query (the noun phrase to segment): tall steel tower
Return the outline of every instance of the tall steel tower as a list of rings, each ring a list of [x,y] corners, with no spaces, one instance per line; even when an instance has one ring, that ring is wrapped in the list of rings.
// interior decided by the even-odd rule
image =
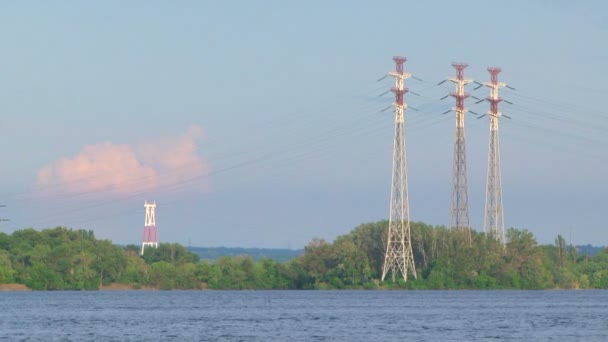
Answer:
[[[502,188],[500,164],[499,133],[499,119],[502,115],[498,110],[498,105],[502,100],[498,95],[499,89],[507,85],[502,82],[498,82],[498,75],[502,69],[495,67],[491,67],[487,69],[491,76],[491,81],[482,84],[490,88],[490,95],[487,99],[490,103],[490,110],[487,114],[490,120],[490,135],[489,144],[487,184],[484,223],[484,232],[504,244],[505,242],[504,219],[502,199]]]
[[[456,77],[447,79],[456,84],[456,91],[449,94],[456,99],[456,106],[452,108],[456,115],[455,142],[454,146],[453,167],[453,172],[451,196],[450,225],[450,230],[462,230],[467,236],[468,243],[471,243],[470,218],[468,195],[465,136],[465,115],[468,111],[464,106],[464,100],[470,95],[464,92],[464,86],[473,80],[464,78],[463,71],[468,65],[464,63],[451,63],[456,70]]]
[[[393,106],[395,110],[395,126],[391,196],[387,244],[381,279],[383,282],[386,276],[390,272],[394,283],[398,270],[402,275],[405,282],[409,271],[417,279],[410,237],[410,226],[406,154],[404,123],[404,113],[407,105],[404,101],[404,95],[408,90],[404,86],[404,80],[411,77],[410,73],[404,72],[405,57],[398,56],[393,58],[396,64],[396,70],[388,73],[395,79],[395,86],[391,89],[395,96]]]
[[[145,246],[150,246],[156,248],[158,247],[158,238],[157,229],[155,221],[155,214],[156,202],[147,202],[146,200],[144,206],[146,211],[144,228],[142,246],[141,251],[141,255],[145,254],[144,253]]]

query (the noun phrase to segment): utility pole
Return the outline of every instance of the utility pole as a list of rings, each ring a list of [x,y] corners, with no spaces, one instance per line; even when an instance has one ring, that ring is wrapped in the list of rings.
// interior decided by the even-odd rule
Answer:
[[[404,95],[408,90],[404,86],[404,80],[410,78],[412,74],[404,72],[404,62],[408,59],[400,56],[393,57],[397,69],[387,74],[395,79],[395,86],[391,90],[395,95],[393,106],[395,110],[395,127],[391,192],[389,219],[388,236],[381,280],[382,282],[390,271],[394,283],[397,271],[402,273],[403,279],[407,281],[408,271],[417,279],[410,237],[410,223],[407,178],[407,167],[404,122],[404,113],[407,106],[404,100]]]
[[[504,244],[505,244],[504,218],[502,198],[502,187],[500,161],[499,136],[499,118],[504,115],[498,111],[498,105],[502,100],[499,96],[499,89],[505,87],[506,83],[498,82],[498,75],[502,70],[497,67],[491,67],[487,69],[491,76],[491,81],[482,83],[490,89],[490,95],[486,100],[490,102],[490,110],[487,114],[490,120],[490,137],[489,142],[488,165],[487,184],[484,223],[484,232]]]
[[[157,229],[155,221],[155,214],[156,202],[151,202],[145,201],[144,207],[146,211],[143,238],[141,251],[141,255],[145,254],[144,253],[145,246],[150,246],[156,248],[158,247],[158,238]]]
[[[456,123],[453,162],[453,173],[451,195],[450,226],[450,230],[456,230],[461,231],[466,234],[466,239],[470,245],[472,242],[470,224],[470,213],[468,197],[468,190],[466,156],[465,131],[465,115],[468,111],[464,106],[464,100],[470,95],[464,92],[465,85],[472,82],[472,79],[465,79],[463,74],[464,70],[468,65],[464,63],[451,63],[456,70],[456,77],[447,78],[456,85],[456,91],[449,94],[456,99],[456,106],[451,109],[455,112]]]

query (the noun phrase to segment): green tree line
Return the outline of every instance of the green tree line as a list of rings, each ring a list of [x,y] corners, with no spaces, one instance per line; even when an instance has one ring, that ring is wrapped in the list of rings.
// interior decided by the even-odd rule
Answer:
[[[418,278],[409,276],[407,283],[401,280],[380,282],[388,221],[362,224],[331,243],[316,238],[308,244],[300,257],[284,262],[267,259],[254,260],[248,256],[224,256],[212,262],[203,260],[179,244],[163,243],[157,248],[148,248],[143,256],[139,255],[139,246],[131,245],[124,247],[114,245],[108,240],[95,239],[93,231],[71,229],[60,227],[38,231],[31,229],[18,230],[10,234],[0,233],[0,284],[13,283],[23,284],[34,290],[94,290],[110,284],[127,284],[134,288],[178,289],[377,289],[381,288],[430,289],[499,289],[608,288],[608,247],[594,256],[580,255],[559,234],[552,245],[539,245],[531,232],[526,230],[508,229],[507,243],[503,245],[482,233],[471,231],[472,243],[463,231],[451,231],[442,226],[433,226],[417,222],[411,224],[411,239]]]

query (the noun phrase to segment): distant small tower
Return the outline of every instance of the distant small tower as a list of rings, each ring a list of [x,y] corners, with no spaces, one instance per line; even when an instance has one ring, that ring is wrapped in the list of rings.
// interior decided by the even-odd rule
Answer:
[[[147,202],[146,200],[144,206],[146,211],[143,238],[141,251],[141,255],[145,254],[144,253],[145,246],[150,246],[156,248],[158,247],[158,236],[157,229],[155,221],[155,214],[156,202]]]

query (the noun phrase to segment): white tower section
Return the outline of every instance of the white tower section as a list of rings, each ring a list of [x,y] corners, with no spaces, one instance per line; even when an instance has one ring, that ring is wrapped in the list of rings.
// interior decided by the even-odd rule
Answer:
[[[144,231],[142,244],[141,251],[141,255],[143,255],[146,246],[157,248],[158,246],[158,238],[157,229],[155,221],[155,214],[156,202],[149,202],[145,201],[144,207],[146,212],[145,214]]]

